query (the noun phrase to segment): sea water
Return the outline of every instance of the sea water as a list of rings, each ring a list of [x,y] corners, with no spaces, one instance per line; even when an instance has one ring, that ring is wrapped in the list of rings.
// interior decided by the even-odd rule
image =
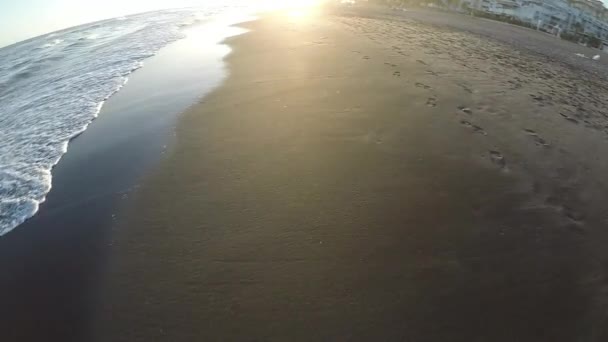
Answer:
[[[251,13],[258,9],[236,1],[229,6],[225,4],[203,9],[195,8],[157,11],[106,20],[67,29],[34,38],[0,49],[0,235],[7,233],[35,214],[51,188],[53,168],[67,151],[69,141],[84,132],[89,124],[97,117],[105,101],[126,83],[130,74],[142,66],[145,59],[154,55],[166,45],[184,37],[184,32],[194,25],[237,11]]]

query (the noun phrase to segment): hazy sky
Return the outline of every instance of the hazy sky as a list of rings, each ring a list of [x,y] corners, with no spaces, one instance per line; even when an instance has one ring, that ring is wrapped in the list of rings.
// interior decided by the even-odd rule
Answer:
[[[134,13],[166,8],[172,8],[202,5],[210,3],[222,3],[227,1],[217,0],[0,0],[0,47],[35,36],[73,26],[98,20]]]
[[[73,26],[98,20],[158,9],[198,6],[213,3],[223,4],[232,1],[282,3],[303,3],[315,0],[0,0],[0,47],[46,33]]]

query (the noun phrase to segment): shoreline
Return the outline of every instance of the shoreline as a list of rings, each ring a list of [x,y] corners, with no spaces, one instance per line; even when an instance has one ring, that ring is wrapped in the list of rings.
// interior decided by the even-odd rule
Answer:
[[[151,55],[141,57],[123,73],[117,76],[118,81],[114,86],[99,94],[101,96],[89,107],[96,109],[82,116],[83,126],[67,133],[64,140],[62,136],[59,152],[52,161],[42,166],[41,179],[34,179],[42,184],[38,188],[30,190],[37,196],[20,198],[32,202],[31,207],[9,210],[8,221],[3,220],[0,229],[0,237],[12,231],[37,214],[52,189],[56,166],[62,161],[68,149],[72,150],[74,142],[85,133],[98,135],[93,138],[85,138],[91,142],[77,143],[82,146],[99,144],[103,146],[94,151],[89,147],[89,153],[96,153],[103,148],[107,150],[117,143],[99,135],[112,135],[112,129],[119,132],[115,139],[129,140],[133,135],[141,133],[142,129],[133,123],[137,118],[145,122],[140,126],[153,126],[147,121],[153,121],[154,125],[162,125],[160,117],[172,115],[174,117],[196,103],[210,91],[219,85],[226,76],[222,59],[229,51],[228,47],[220,43],[222,39],[244,33],[235,26],[239,23],[254,20],[252,14],[230,15],[224,13],[191,23],[180,28],[182,37],[169,40]],[[94,126],[101,126],[91,133],[89,126],[98,120],[100,114],[105,122]],[[118,120],[125,120],[133,133],[125,133]],[[127,91],[121,91],[135,74],[136,85],[127,87]],[[145,64],[153,64],[144,72],[138,72]],[[161,155],[161,151],[150,153],[149,159],[153,159],[152,154]],[[112,109],[103,108],[108,101]],[[116,119],[117,112],[122,112],[120,119]],[[4,199],[10,202],[11,198],[10,193]],[[173,65],[173,60],[178,60],[180,65]],[[108,183],[108,180],[100,180],[96,183]],[[153,112],[148,115],[142,111]],[[83,26],[95,25],[91,23]],[[145,165],[139,169],[146,169]]]
[[[233,52],[224,59],[229,69],[227,80],[178,117],[175,142],[155,167],[147,167],[139,187],[124,201],[120,192],[82,202],[62,211],[53,198],[52,206],[0,240],[1,327],[9,340],[113,341],[278,340],[548,341],[601,340],[608,338],[605,232],[604,204],[608,165],[599,158],[607,152],[602,115],[608,99],[595,95],[592,86],[604,87],[601,78],[588,85],[559,62],[538,66],[539,59],[502,43],[409,20],[405,22],[324,14],[307,17],[268,15],[240,26],[252,32],[225,40]],[[78,153],[66,154],[65,188],[50,194],[66,201],[79,191],[82,161],[97,149],[89,143]],[[583,85],[570,95],[568,83]],[[454,26],[449,16],[435,18]],[[115,165],[130,163],[130,158],[121,158]]]
[[[544,87],[555,78],[575,77],[557,63],[548,66],[552,77],[542,78],[547,67],[537,65],[539,57],[512,51],[509,46],[410,21],[402,23],[376,19],[315,16],[300,18],[267,16],[251,25],[249,35],[229,40],[234,52],[226,59],[232,73],[223,85],[181,117],[175,150],[144,183],[117,226],[113,253],[101,296],[103,300],[95,335],[102,340],[148,340],[153,337],[171,341],[212,340],[362,340],[469,341],[477,339],[497,341],[570,341],[580,338],[600,341],[606,334],[601,260],[607,260],[602,248],[602,184],[597,183],[607,166],[593,159],[605,151],[602,129],[571,123],[577,113],[553,113],[564,93],[547,98]],[[511,57],[513,64],[504,64],[496,55]],[[460,47],[449,51],[447,42],[461,42]],[[585,89],[584,98],[593,98],[593,93]],[[472,50],[482,56],[465,55]]]
[[[91,122],[85,131],[70,141],[68,151],[52,170],[53,186],[37,213],[22,224],[0,238],[0,300],[4,304],[0,314],[0,326],[7,340],[25,341],[46,339],[56,341],[84,341],[89,333],[92,313],[96,311],[96,297],[112,239],[112,229],[120,209],[136,189],[147,172],[153,169],[166,154],[174,139],[173,130],[180,113],[222,82],[224,74],[223,58],[229,49],[215,37],[205,37],[205,28],[213,27],[215,34],[233,35],[243,33],[232,24],[222,26],[218,21],[188,27],[188,36],[164,47],[153,56],[145,60],[145,66],[130,74],[128,82],[105,101],[96,119]],[[193,50],[206,45],[205,53]],[[180,85],[178,95],[171,85]],[[180,65],[172,66],[174,60],[180,60]],[[33,330],[32,322],[39,322]]]

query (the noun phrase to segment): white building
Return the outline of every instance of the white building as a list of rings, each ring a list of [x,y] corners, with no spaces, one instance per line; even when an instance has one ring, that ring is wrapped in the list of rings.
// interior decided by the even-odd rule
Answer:
[[[522,0],[516,16],[520,20],[556,34],[563,32],[569,32],[571,24],[575,17],[573,9],[566,0]]]
[[[496,14],[503,15],[511,17],[516,17],[520,6],[518,2],[514,0],[494,0],[492,1],[487,1],[489,9],[489,12]]]
[[[538,25],[544,30],[564,32],[608,40],[608,11],[600,0],[477,0],[473,0],[472,7],[485,12],[514,18],[534,26]]]

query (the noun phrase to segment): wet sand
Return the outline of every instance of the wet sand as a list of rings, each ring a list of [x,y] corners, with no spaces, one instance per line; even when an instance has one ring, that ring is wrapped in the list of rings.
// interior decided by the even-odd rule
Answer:
[[[177,129],[177,141],[164,161],[145,181],[112,230],[108,261],[97,300],[96,326],[87,341],[262,341],[305,340],[484,341],[603,341],[608,339],[608,256],[606,250],[607,101],[605,77],[587,69],[490,38],[402,17],[397,20],[349,14],[302,17],[271,16],[247,25],[253,32],[228,41],[235,51],[227,60],[232,74],[223,86],[182,116]]]
[[[115,215],[137,185],[139,178],[156,165],[173,136],[173,130],[178,114],[220,82],[223,72],[221,59],[228,47],[219,46],[190,31],[187,37],[164,48],[153,57],[146,60],[146,67],[130,75],[128,84],[104,104],[99,116],[82,135],[70,142],[69,151],[53,170],[53,187],[37,214],[15,230],[0,238],[0,329],[3,341],[43,341],[79,342],[86,341],[92,313],[95,309],[101,274],[108,256]]]

